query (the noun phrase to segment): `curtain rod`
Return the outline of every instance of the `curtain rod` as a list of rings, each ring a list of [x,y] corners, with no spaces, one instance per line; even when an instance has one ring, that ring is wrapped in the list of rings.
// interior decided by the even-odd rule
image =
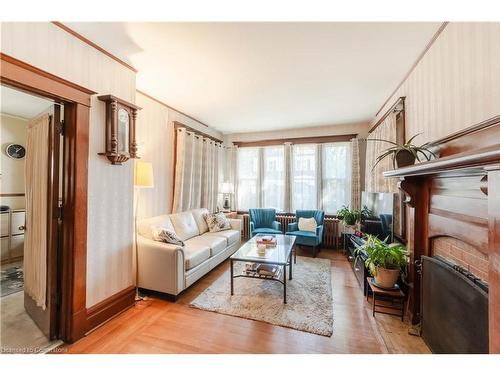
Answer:
[[[175,130],[182,127],[183,128],[185,128],[196,135],[199,136],[206,138],[208,138],[214,141],[219,143],[223,143],[223,140],[221,140],[208,134],[193,128],[189,126],[183,124],[177,121],[174,121],[174,126]]]
[[[286,143],[297,144],[325,143],[344,142],[349,142],[352,138],[356,138],[358,134],[347,134],[345,135],[322,136],[304,137],[291,138],[277,139],[270,139],[258,141],[250,141],[246,142],[242,141],[233,141],[233,144],[238,147],[254,147],[271,146],[282,145]]]
[[[401,96],[403,97],[399,97],[396,101],[385,113],[377,122],[374,126],[372,126],[368,132],[368,134],[372,133],[388,116],[396,110],[399,103],[403,104],[403,109],[397,112],[401,112],[405,110],[405,96]]]

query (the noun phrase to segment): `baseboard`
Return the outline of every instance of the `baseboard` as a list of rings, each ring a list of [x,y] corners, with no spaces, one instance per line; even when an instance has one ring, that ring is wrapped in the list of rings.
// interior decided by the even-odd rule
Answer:
[[[87,331],[90,331],[102,324],[121,312],[133,306],[135,301],[135,286],[131,286],[115,294],[87,309]]]

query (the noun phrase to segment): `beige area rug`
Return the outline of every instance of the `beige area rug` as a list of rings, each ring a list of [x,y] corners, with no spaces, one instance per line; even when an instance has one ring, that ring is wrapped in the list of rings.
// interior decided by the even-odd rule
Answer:
[[[234,295],[230,297],[230,273],[229,269],[196,298],[191,302],[190,306],[200,309],[259,321],[325,336],[331,336],[333,332],[333,317],[330,261],[325,259],[297,257],[297,264],[293,264],[293,278],[290,282],[287,278],[287,305],[283,304],[283,285],[279,282],[259,279],[239,278],[234,279]],[[243,267],[243,262],[235,262],[235,274],[239,273]]]

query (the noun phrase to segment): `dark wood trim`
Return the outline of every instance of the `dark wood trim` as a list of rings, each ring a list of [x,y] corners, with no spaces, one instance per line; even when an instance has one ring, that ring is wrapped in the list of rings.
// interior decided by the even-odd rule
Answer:
[[[56,100],[64,105],[65,132],[64,137],[63,176],[63,217],[60,238],[61,248],[58,271],[60,286],[61,303],[59,313],[59,336],[63,341],[74,342],[85,335],[87,328],[86,291],[87,235],[87,207],[89,128],[90,97],[94,92],[4,54],[0,54],[0,82],[24,91]]]
[[[136,73],[139,71],[129,64],[125,62],[108,51],[86,38],[82,35],[78,33],[62,23],[57,21],[52,21],[52,24],[62,29],[86,44],[94,48],[112,59],[117,62]]]
[[[234,141],[232,142],[235,146],[240,147],[258,147],[278,145],[282,145],[285,143],[300,144],[323,143],[345,142],[349,141],[357,136],[357,134],[347,134],[345,135],[322,136],[308,137],[285,138],[279,139],[269,139],[265,140],[242,142],[244,141]]]
[[[474,125],[463,129],[447,136],[432,142],[432,144],[439,145],[450,142],[454,140],[458,139],[478,131],[483,130],[490,127],[500,123],[500,115],[498,115]]]
[[[447,26],[449,22],[443,22],[424,49],[406,74],[398,85],[394,90],[388,97],[380,108],[375,115],[376,118],[382,110],[389,101],[396,93],[403,84],[414,70],[419,63],[423,58],[439,36]]]
[[[0,193],[0,197],[20,197],[25,196],[25,193]]]
[[[111,296],[91,307],[87,309],[87,331],[94,329],[107,321],[116,315],[133,306],[135,302],[135,286],[130,286],[125,289]]]
[[[146,97],[151,100],[156,102],[161,105],[166,107],[182,115],[187,117],[196,122],[206,127],[210,127],[210,126],[203,122],[169,105],[150,95],[140,90],[136,89],[136,92]]]
[[[177,121],[174,121],[174,131],[177,133],[178,128],[184,128],[188,131],[193,133],[197,136],[207,138],[212,140],[218,143],[223,143],[223,140],[219,139],[208,134],[193,128]]]
[[[399,112],[405,112],[405,99],[406,97],[402,96],[404,97],[399,97],[395,102],[386,112],[369,130],[368,132],[369,134],[373,132],[388,116],[394,112],[399,104],[402,103],[403,107],[403,109]]]
[[[96,94],[95,92],[35,67],[8,55],[0,52],[0,58],[2,71],[1,76],[1,82],[8,86],[13,86],[17,89],[33,94],[38,95],[58,101],[70,101],[79,103],[89,107],[90,105],[90,95]]]

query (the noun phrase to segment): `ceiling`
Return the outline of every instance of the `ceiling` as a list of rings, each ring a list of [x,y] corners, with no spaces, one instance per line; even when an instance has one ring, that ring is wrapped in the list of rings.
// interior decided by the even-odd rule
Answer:
[[[322,23],[80,23],[66,25],[138,69],[137,88],[225,133],[271,130],[371,121],[380,107],[400,82],[437,31],[441,23],[358,23],[344,22]]]
[[[31,119],[44,111],[54,103],[49,100],[40,97],[31,95],[2,85],[0,88],[0,113],[27,119]]]

